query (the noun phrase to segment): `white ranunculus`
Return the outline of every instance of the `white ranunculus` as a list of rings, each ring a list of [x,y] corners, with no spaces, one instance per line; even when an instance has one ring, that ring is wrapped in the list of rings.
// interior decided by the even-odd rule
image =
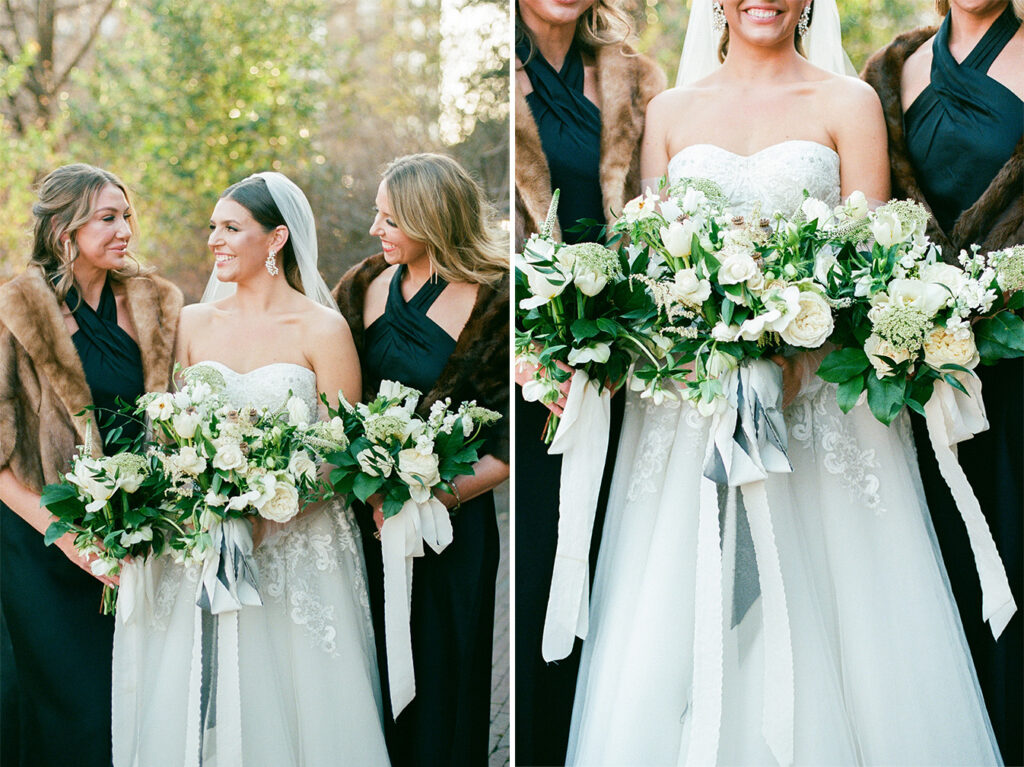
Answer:
[[[575,270],[573,279],[578,289],[586,296],[595,296],[603,290],[608,282],[608,276],[604,273],[596,269],[579,268]]]
[[[870,230],[878,243],[887,248],[899,243],[907,241],[913,236],[913,229],[905,230],[899,218],[891,211],[881,210],[870,224]]]
[[[740,284],[754,277],[758,270],[757,264],[749,250],[740,247],[735,248],[727,247],[722,253],[723,258],[718,274],[718,280],[722,285],[733,284]]]
[[[569,352],[568,359],[569,366],[579,366],[591,362],[603,363],[609,360],[611,349],[608,343],[598,342],[589,345],[581,349],[573,349]]]
[[[936,325],[929,333],[925,340],[924,347],[924,359],[925,363],[937,369],[947,364],[954,364],[970,369],[976,368],[980,361],[980,357],[976,345],[973,332],[968,329],[967,333],[962,336],[943,327]]]
[[[818,348],[830,336],[834,328],[834,323],[830,307],[821,295],[814,291],[802,291],[799,296],[800,311],[780,333],[782,340],[788,344],[804,348]]]
[[[687,258],[691,253],[693,236],[698,232],[698,228],[691,218],[683,222],[673,221],[666,227],[661,227],[660,232],[663,244],[673,258]]]
[[[305,401],[299,397],[291,396],[286,403],[285,407],[288,414],[288,421],[290,425],[297,426],[309,424],[310,418],[310,411],[309,407]]]
[[[157,396],[150,401],[146,408],[146,413],[149,418],[154,421],[164,421],[168,419],[173,415],[174,409],[174,403],[172,395],[165,393]]]
[[[184,439],[192,439],[202,419],[201,415],[195,407],[189,406],[177,413],[172,418],[172,425],[175,431]]]
[[[911,279],[895,279],[890,282],[888,287],[889,303],[903,306],[912,306],[920,311],[928,318],[934,317],[946,304],[950,293],[940,284]]]
[[[926,283],[938,284],[946,287],[950,291],[947,295],[947,303],[951,303],[961,292],[969,280],[968,275],[960,268],[944,263],[933,263],[922,266],[919,271],[919,278]]]
[[[185,474],[196,476],[204,472],[207,467],[207,459],[197,451],[195,447],[191,446],[185,446],[180,449],[176,455],[172,457],[173,464],[178,471]],[[216,467],[216,458],[214,464]]]
[[[438,456],[432,453],[421,452],[415,449],[406,449],[399,452],[398,457],[398,476],[409,486],[412,499],[419,503],[423,503],[430,499],[431,493],[430,488],[440,482],[440,476],[438,472]]]
[[[698,307],[711,295],[711,286],[708,280],[699,278],[693,267],[676,271],[671,291],[674,298],[683,303]]]
[[[887,357],[898,364],[912,357],[907,350],[896,348],[875,334],[871,334],[865,341],[864,350],[876,371],[876,376],[880,379],[891,374],[891,369],[888,363],[879,358],[882,356]]]
[[[317,468],[315,462],[309,458],[308,454],[304,451],[298,451],[291,456],[288,466],[288,472],[297,480],[301,478],[305,478],[310,481],[315,481],[317,472]]]
[[[245,456],[242,452],[240,442],[233,440],[223,438],[219,438],[213,442],[216,451],[212,460],[213,467],[219,470],[237,470],[245,466],[246,462]]]
[[[550,273],[543,273],[529,265],[521,263],[518,267],[527,279],[531,296],[520,301],[520,308],[528,310],[542,306],[561,294],[569,283],[569,277],[558,269]]]
[[[817,221],[817,225],[819,229],[826,227],[831,223],[833,215],[832,208],[822,201],[808,196],[801,205],[801,210],[806,217],[808,222],[813,221]]]
[[[392,457],[388,451],[382,447],[377,445],[373,445],[357,453],[356,459],[362,471],[369,476],[379,476],[386,477],[390,476],[393,466],[393,461]]]

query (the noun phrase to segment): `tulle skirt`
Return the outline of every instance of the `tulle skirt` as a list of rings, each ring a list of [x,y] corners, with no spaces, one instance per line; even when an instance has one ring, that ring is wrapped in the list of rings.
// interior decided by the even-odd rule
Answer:
[[[336,506],[294,521],[255,550],[262,606],[243,607],[238,613],[237,636],[243,765],[294,767],[335,764],[388,765],[382,725],[382,705],[359,534],[349,510]],[[114,639],[113,713],[115,767],[192,764],[194,755],[185,753],[187,721],[198,714],[189,710],[191,669],[196,661],[196,625],[204,616],[195,606],[199,567],[178,565],[166,556],[131,566],[147,568],[153,594],[126,623],[119,614]],[[218,668],[213,684],[226,683],[228,670]],[[240,767],[212,757],[202,764]]]
[[[786,412],[792,474],[772,475],[765,484],[780,558],[792,638],[794,681],[794,762],[798,765],[1001,765],[924,500],[906,415],[886,429],[861,405],[845,416],[835,404],[835,387],[824,385],[798,398]],[[685,756],[691,733],[697,538],[697,501],[709,423],[688,405],[654,405],[630,393],[592,596],[590,630],[584,649],[573,714],[568,763],[576,765],[675,765]],[[717,765],[775,765],[762,732],[764,648],[760,597],[737,622],[731,602],[725,606],[722,716]],[[730,532],[737,520],[723,519],[726,581],[731,577]],[[727,602],[736,584],[725,583]]]

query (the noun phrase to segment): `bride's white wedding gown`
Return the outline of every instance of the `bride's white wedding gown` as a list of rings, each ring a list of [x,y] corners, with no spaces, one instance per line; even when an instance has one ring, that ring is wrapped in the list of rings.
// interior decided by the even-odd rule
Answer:
[[[814,378],[786,411],[792,474],[769,476],[767,491],[780,558],[792,636],[794,675],[794,763],[807,766],[864,765],[992,765],[1000,762],[924,501],[907,415],[885,428],[862,404],[845,416],[837,407],[834,387]],[[590,628],[579,673],[567,763],[577,765],[675,765],[686,756],[693,670],[697,500],[709,423],[688,405],[654,405],[629,392],[593,591]],[[746,157],[707,144],[684,148],[668,165],[670,179],[699,176],[718,182],[738,214],[795,212],[805,191],[834,205],[839,202],[839,156],[830,148],[808,141],[786,141]],[[775,765],[762,733],[763,647],[760,597],[738,625],[731,628],[732,605],[726,605],[722,716],[718,765]]]
[[[359,533],[350,511],[338,504],[292,521],[254,551],[263,606],[243,607],[238,614],[237,646],[243,764],[249,767],[312,767],[316,765],[388,765],[382,726],[382,705]],[[146,562],[145,578],[152,586],[151,598],[137,608],[127,624],[118,614],[114,646],[113,715],[115,767],[200,764],[195,754],[186,754],[186,730],[189,716],[189,692],[198,614],[196,595],[200,567],[178,565],[166,556]],[[240,375],[218,362],[209,363],[224,374],[230,404],[281,407],[290,391],[306,400],[311,412],[317,412],[317,392],[314,371],[291,363],[275,363]],[[237,767],[224,759],[207,754],[201,764]],[[219,669],[217,682],[227,684],[224,669]]]

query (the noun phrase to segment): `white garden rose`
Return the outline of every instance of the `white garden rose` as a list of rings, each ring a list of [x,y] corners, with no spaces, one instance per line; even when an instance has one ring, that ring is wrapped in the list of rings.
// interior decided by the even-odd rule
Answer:
[[[288,414],[288,421],[290,425],[297,426],[308,424],[310,419],[310,411],[309,407],[305,401],[299,397],[291,396],[286,403],[285,407]]]
[[[317,467],[315,463],[308,455],[305,451],[298,451],[291,456],[288,466],[288,472],[297,479],[304,478],[311,482],[316,480]]]
[[[834,323],[830,307],[822,296],[814,291],[802,291],[799,297],[800,311],[779,334],[785,343],[802,348],[817,348],[830,336],[834,328]]]
[[[359,452],[356,457],[362,471],[369,476],[379,476],[386,477],[390,476],[394,463],[390,453],[385,449],[378,445],[371,445],[371,446]]]
[[[438,470],[438,456],[432,453],[427,453],[414,449],[406,449],[399,452],[398,457],[398,476],[409,486],[412,499],[419,503],[423,503],[430,499],[431,493],[430,488],[440,482],[440,476]]]
[[[589,362],[603,363],[608,361],[611,349],[608,343],[598,342],[589,345],[581,349],[573,349],[569,352],[567,360],[569,365],[574,366],[580,366]]]
[[[939,284],[912,279],[895,279],[890,282],[888,287],[889,303],[904,306],[912,306],[920,311],[928,318],[934,317],[940,309],[944,307],[949,297],[949,292]]]
[[[197,476],[205,471],[207,467],[207,459],[197,451],[195,447],[191,446],[183,446],[178,453],[170,458],[174,467],[178,472],[193,476]],[[216,458],[214,464],[216,467]]]
[[[200,413],[195,407],[189,406],[172,416],[172,425],[175,431],[184,439],[192,439],[198,426],[202,420]]]
[[[720,255],[722,256],[721,266],[718,272],[718,280],[722,285],[743,283],[753,278],[758,271],[758,265],[747,248],[726,246]]]
[[[685,268],[675,273],[671,291],[673,298],[682,303],[694,306],[699,306],[711,295],[711,286],[708,280],[699,278],[694,268]]]
[[[980,363],[980,356],[977,349],[973,333],[968,328],[966,334],[960,334],[940,326],[935,326],[925,339],[924,348],[924,359],[925,363],[937,369],[947,364],[954,364],[969,369],[975,368]]]
[[[871,334],[865,341],[864,350],[876,371],[877,378],[881,379],[891,374],[891,369],[888,363],[879,358],[883,356],[889,358],[898,364],[910,358],[910,354],[907,350],[895,348],[889,343],[875,334]]]
[[[215,469],[228,471],[240,469],[246,465],[246,460],[241,448],[241,443],[235,440],[227,439],[222,437],[213,442],[216,451],[212,460],[212,464]]]
[[[299,511],[299,493],[295,486],[285,477],[275,477],[269,474],[267,479],[274,478],[273,483],[267,482],[267,490],[272,490],[267,498],[266,491],[255,503],[259,515],[264,518],[279,523],[285,523],[292,519]]]
[[[174,403],[172,395],[165,393],[153,398],[146,407],[146,413],[149,418],[155,421],[164,421],[168,419],[173,415],[174,409]]]

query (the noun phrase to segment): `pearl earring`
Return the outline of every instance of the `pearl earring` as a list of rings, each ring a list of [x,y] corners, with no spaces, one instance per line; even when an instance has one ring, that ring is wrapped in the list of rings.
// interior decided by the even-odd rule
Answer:
[[[807,34],[810,21],[811,5],[809,4],[803,7],[798,23],[797,32],[801,38]]]
[[[276,261],[276,254],[274,250],[270,249],[265,263],[266,271],[272,276],[278,275],[279,271]]]
[[[712,5],[712,28],[716,34],[721,34],[726,29],[726,18],[722,4],[718,2],[714,2]]]

